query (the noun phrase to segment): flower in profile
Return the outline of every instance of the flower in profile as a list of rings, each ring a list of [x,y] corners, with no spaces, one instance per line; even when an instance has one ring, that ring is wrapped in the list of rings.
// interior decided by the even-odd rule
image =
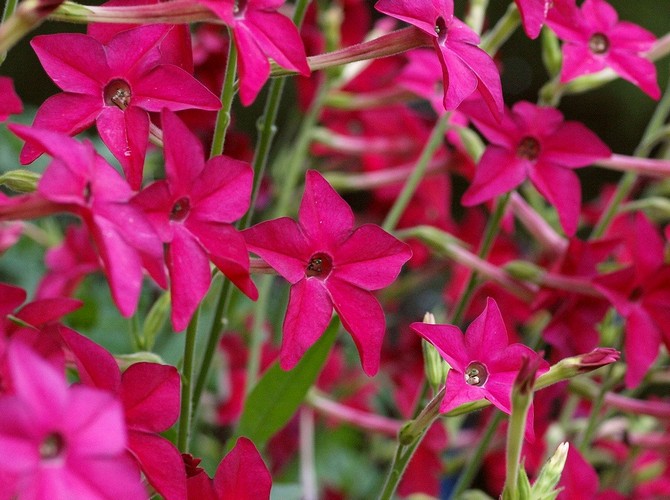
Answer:
[[[106,498],[145,499],[147,494],[142,486],[139,472],[125,452],[127,437],[121,403],[110,393],[81,385],[68,387],[65,376],[19,341],[9,345],[7,357],[14,392],[0,397],[0,491],[9,498]]]
[[[7,77],[0,77],[0,122],[5,121],[10,114],[20,114],[23,110],[23,106],[21,101],[14,89],[12,79]]]
[[[358,349],[365,373],[372,377],[378,370],[385,327],[385,319],[380,304],[371,292],[388,286],[397,278],[403,264],[412,257],[409,247],[374,224],[366,224],[354,230],[354,216],[350,207],[317,171],[307,171],[304,195],[299,209],[298,222],[286,217],[260,223],[243,232],[249,249],[260,256],[291,284],[289,303],[283,325],[283,338],[280,356],[280,367],[291,370],[305,352],[325,330],[330,321],[333,309],[337,312],[345,329],[351,334]]]
[[[619,21],[617,11],[604,0],[586,0],[580,8],[576,5],[575,0],[563,0],[555,3],[547,18],[547,24],[563,42],[563,65],[560,78],[562,82],[567,82],[581,76],[598,72],[606,68],[610,68],[624,79],[634,84],[654,99],[658,99],[661,94],[657,81],[655,65],[643,55],[652,47],[656,39],[655,35],[634,23]]]
[[[174,113],[164,110],[161,116],[164,134],[165,164],[167,179],[152,183],[134,197],[134,204],[143,210],[155,228],[161,240],[168,245],[166,260],[169,273],[172,304],[172,322],[176,332],[185,329],[197,306],[207,292],[211,281],[210,260],[250,298],[257,299],[257,291],[249,276],[249,258],[244,238],[231,224],[245,213],[249,206],[253,173],[248,163],[219,155],[205,162],[202,145]]]
[[[438,351],[451,367],[446,380],[446,392],[439,411],[445,413],[463,404],[485,398],[506,414],[511,414],[511,389],[526,357],[526,363],[539,358],[538,376],[548,369],[548,363],[540,358],[538,354],[521,343],[509,344],[507,332],[499,309],[495,301],[489,298],[485,309],[470,325],[464,334],[455,326],[416,322],[411,325],[411,329],[436,347]]]
[[[476,91],[480,94],[494,115],[498,116],[502,113],[504,105],[499,73],[494,62],[488,54],[477,46],[480,41],[479,36],[465,24],[454,16],[453,0],[436,0],[428,2],[424,0],[379,0],[375,5],[376,10],[416,26],[431,38],[442,67],[444,86],[444,98],[443,103],[446,110],[454,110],[469,96]]]
[[[611,156],[611,151],[596,135],[581,123],[574,121],[564,121],[562,112],[550,107],[543,107],[524,101],[516,103],[511,110],[506,110],[500,123],[493,119],[481,102],[469,102],[462,108],[481,132],[490,142],[479,162],[474,179],[462,198],[463,206],[474,206],[516,188],[528,178],[542,195],[556,208],[562,227],[570,237],[576,232],[581,206],[581,189],[579,179],[572,169],[586,166],[598,159]]]
[[[33,126],[75,135],[95,123],[101,138],[120,163],[132,188],[136,190],[141,186],[144,160],[148,142],[150,121],[149,112],[159,112],[164,108],[175,111],[192,108],[215,110],[221,107],[219,99],[187,72],[172,64],[161,64],[160,45],[171,29],[164,25],[148,25],[118,33],[105,45],[85,34],[66,34],[44,35],[33,38],[31,44],[47,73],[64,92],[55,95],[46,100],[38,110]],[[30,163],[44,151],[33,144],[27,144],[21,152],[21,163]]]
[[[239,56],[240,90],[241,102],[245,105],[251,104],[270,75],[269,57],[281,66],[306,76],[310,74],[304,47],[298,31],[292,21],[277,11],[285,0],[188,0],[202,4],[216,14],[231,28],[233,38]]]
[[[549,11],[553,4],[552,0],[514,0],[519,10],[524,30],[531,39],[537,38],[546,19]]]

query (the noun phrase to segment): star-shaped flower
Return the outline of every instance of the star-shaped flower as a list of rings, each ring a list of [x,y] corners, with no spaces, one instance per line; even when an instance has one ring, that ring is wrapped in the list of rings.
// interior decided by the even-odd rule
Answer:
[[[466,206],[476,205],[516,188],[528,177],[542,195],[556,208],[561,224],[568,235],[572,235],[576,232],[581,206],[581,189],[578,177],[571,169],[589,165],[592,161],[612,155],[609,148],[591,131],[582,124],[574,121],[564,121],[562,113],[554,108],[537,106],[528,102],[522,101],[515,104],[511,110],[506,110],[500,123],[493,119],[484,107],[475,102],[466,104],[463,109],[482,133],[490,142],[479,162],[474,179],[462,198],[462,203]]]
[[[479,36],[465,24],[454,16],[453,0],[380,0],[374,5],[377,10],[415,26],[431,37],[442,67],[444,86],[444,106],[446,110],[455,110],[461,102],[476,91],[480,94],[493,113],[497,116],[503,112],[503,99],[499,73],[494,62],[489,55],[477,46],[480,41]]]
[[[440,412],[445,413],[465,403],[485,398],[506,414],[511,414],[511,390],[524,358],[539,358],[538,354],[523,344],[517,343],[509,345],[507,332],[499,309],[495,301],[489,298],[483,312],[470,324],[464,335],[458,327],[451,325],[437,325],[418,322],[412,324],[411,329],[435,346],[438,351],[451,367],[447,375],[445,396],[440,407]],[[548,363],[542,360],[538,374],[548,369]]]
[[[210,260],[247,295],[255,300],[258,292],[249,276],[249,258],[244,239],[231,224],[245,213],[249,206],[253,173],[248,163],[218,155],[205,163],[202,145],[174,113],[165,109],[161,115],[164,137],[166,180],[152,183],[134,198],[134,202],[149,218],[163,242],[168,244],[166,259],[169,272],[172,304],[172,323],[177,332],[186,327],[199,303],[207,292],[211,281]]]
[[[120,163],[132,188],[136,190],[141,186],[144,161],[148,141],[150,120],[148,112],[160,112],[164,107],[174,111],[192,108],[215,110],[221,107],[219,99],[187,72],[177,66],[162,63],[160,45],[171,29],[164,25],[148,25],[120,32],[104,45],[94,38],[83,34],[59,34],[34,37],[31,43],[46,72],[64,92],[48,98],[38,110],[33,126],[75,135],[95,123],[102,139]],[[21,163],[30,163],[44,151],[28,143],[21,152]]]
[[[643,55],[654,45],[656,38],[652,33],[634,23],[619,21],[617,11],[604,0],[586,0],[579,9],[574,0],[563,0],[555,3],[548,16],[547,23],[563,42],[563,66],[561,72],[561,82],[567,82],[580,76],[598,72],[606,68],[610,68],[624,79],[630,81],[654,99],[658,99],[661,94],[657,81],[655,65]]]
[[[310,74],[304,47],[298,31],[292,21],[277,11],[285,0],[188,0],[202,4],[211,10],[231,28],[233,39],[239,55],[240,93],[241,102],[245,105],[251,104],[270,75],[269,57],[279,65],[307,76]]]
[[[290,370],[325,330],[331,318],[333,307],[338,314],[345,329],[351,334],[358,349],[365,373],[371,376],[378,371],[385,324],[384,314],[378,301],[371,292],[388,286],[396,279],[402,266],[411,256],[411,251],[407,245],[373,224],[366,224],[354,230],[354,216],[350,207],[317,171],[308,171],[303,198],[299,209],[298,222],[286,217],[261,223],[243,232],[249,249],[260,256],[291,284],[289,303],[283,325],[283,339],[280,356],[280,366]]]

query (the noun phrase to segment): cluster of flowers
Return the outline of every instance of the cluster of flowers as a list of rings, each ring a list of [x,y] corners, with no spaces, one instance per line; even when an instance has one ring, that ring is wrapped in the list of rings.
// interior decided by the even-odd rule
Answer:
[[[612,498],[670,496],[670,465],[663,453],[665,427],[657,420],[622,434],[618,429],[626,413],[668,417],[670,403],[641,397],[657,394],[670,346],[670,266],[659,222],[667,211],[656,184],[639,179],[670,176],[670,161],[645,157],[667,149],[667,104],[662,101],[634,158],[614,153],[593,131],[557,110],[562,95],[594,89],[618,76],[661,100],[654,61],[670,52],[670,41],[623,20],[605,0],[515,0],[493,28],[480,37],[488,1],[471,1],[465,22],[454,16],[454,0],[377,0],[375,25],[365,0],[340,0],[317,6],[295,1],[293,21],[285,15],[283,0],[113,0],[100,8],[43,0],[24,0],[0,23],[0,52],[47,18],[87,22],[87,32],[35,36],[30,43],[47,75],[62,91],[42,102],[31,126],[9,123],[7,129],[24,142],[16,161],[26,165],[48,155],[43,174],[17,168],[0,177],[0,253],[17,247],[22,235],[37,230],[30,220],[68,213],[61,241],[45,252],[45,270],[29,303],[24,289],[0,282],[0,498],[145,498],[155,492],[168,500],[269,498],[272,474],[284,477],[299,446],[303,498],[317,498],[312,412],[399,440],[387,483],[327,485],[332,498],[416,493],[439,494],[447,448],[467,459],[472,445],[481,447],[452,490],[458,494],[469,488],[479,467],[487,468],[487,479],[476,486],[506,498]],[[173,333],[187,330],[180,370],[143,351],[129,362],[66,325],[62,318],[87,304],[75,299],[85,277],[102,271],[118,313],[135,322],[169,316]],[[283,85],[273,80],[255,152],[228,131],[234,94],[245,107],[256,101],[270,76],[297,75],[297,111],[305,112],[294,143],[278,154],[272,175],[264,175]],[[495,53],[520,24],[532,40],[542,35],[543,56],[550,78],[537,105],[523,100],[506,107]],[[584,204],[577,169],[593,165],[626,172],[619,186]],[[211,479],[189,452],[198,420],[219,430],[217,451],[195,448],[216,470]],[[200,314],[218,293],[210,336],[197,379],[193,368]],[[626,458],[625,470],[656,468],[618,483],[591,465],[602,455]],[[457,416],[490,406],[509,418],[506,442],[495,443],[500,418],[483,411],[475,421],[446,426],[438,415]],[[200,399],[217,345],[222,361],[214,411],[206,412]],[[11,79],[0,76],[0,121],[24,111]],[[287,303],[275,297],[269,281],[252,281],[252,273],[277,274],[290,284]],[[321,361],[316,354],[339,323],[354,341],[328,345]],[[92,140],[73,138],[93,125],[112,157],[101,155]],[[466,180],[458,217],[451,216],[455,177]],[[148,159],[162,153],[164,178],[152,181]],[[551,460],[553,434],[580,446],[560,447]],[[607,365],[608,371],[560,385],[554,384]],[[281,309],[282,328],[266,323],[269,309]],[[428,306],[445,319],[416,321]],[[440,288],[439,307],[419,293]],[[224,318],[235,318],[235,329],[220,338]],[[290,204],[303,173],[304,187],[300,203]],[[618,412],[604,427],[602,404]],[[357,351],[361,366],[366,378],[346,358]],[[219,273],[226,281],[221,290],[211,284]],[[251,226],[255,210],[263,212],[263,220]],[[145,337],[136,351],[155,347]],[[229,435],[239,438],[221,454]],[[394,410],[380,412],[380,400]],[[231,300],[240,292],[249,300]]]

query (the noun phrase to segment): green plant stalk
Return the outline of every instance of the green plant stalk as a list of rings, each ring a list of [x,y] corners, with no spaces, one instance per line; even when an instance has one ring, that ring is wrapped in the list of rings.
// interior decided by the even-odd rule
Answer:
[[[516,499],[520,498],[518,490],[518,479],[520,468],[520,464],[527,416],[533,398],[531,393],[526,395],[512,394],[512,411],[508,428],[506,448],[506,480],[503,492],[503,499]]]
[[[487,0],[471,0],[467,15],[465,19],[466,24],[472,28],[477,34],[481,34],[489,1]]]
[[[424,148],[412,172],[403,187],[386,217],[382,225],[383,229],[390,232],[394,230],[399,220],[417,189],[426,172],[430,162],[438,147],[442,144],[451,113],[445,113],[438,119]]]
[[[620,180],[614,195],[600,219],[594,228],[591,235],[591,239],[596,239],[602,237],[611,223],[624,199],[628,196],[633,188],[638,177],[637,173],[631,172],[627,172]],[[640,157],[647,157],[650,151],[650,144],[652,140],[664,126],[666,120],[670,111],[670,81],[669,81],[662,98],[659,102],[650,121],[645,130],[639,145],[634,152],[633,156]]]
[[[3,11],[2,17],[0,22],[4,23],[15,11],[18,3],[18,0],[7,0],[5,7]]]
[[[409,462],[425,434],[425,430],[411,445],[406,446],[399,443],[394,457],[393,466],[389,472],[383,489],[379,497],[379,500],[390,500],[392,497]]]
[[[2,20],[0,24],[0,66],[5,60],[8,52],[11,48],[37,25],[40,21],[31,22],[23,16],[17,11],[18,0],[7,0],[2,16]]]
[[[486,259],[492,247],[499,230],[501,222],[510,198],[510,192],[498,198],[492,215],[487,224],[479,251],[477,255],[482,259]],[[477,282],[477,273],[471,272],[463,293],[460,298],[448,323],[453,324],[459,324],[462,320],[464,314],[474,293]]]
[[[509,7],[505,13],[492,29],[482,36],[480,48],[492,56],[496,54],[500,48],[513,34],[520,24],[520,14],[514,3],[511,3]]]
[[[191,424],[193,409],[191,393],[193,386],[195,348],[200,310],[201,309],[197,308],[188,326],[185,339],[184,354],[182,370],[182,386],[180,416],[177,441],[177,447],[182,453],[187,453],[189,449],[189,443],[191,431]]]
[[[217,115],[215,127],[210,154],[210,158],[220,155],[223,153],[227,131],[231,121],[231,110],[232,104],[235,94],[235,81],[237,70],[237,50],[235,45],[232,41],[230,30],[228,30],[230,43],[229,48],[225,71],[225,75],[220,98],[222,106]]]

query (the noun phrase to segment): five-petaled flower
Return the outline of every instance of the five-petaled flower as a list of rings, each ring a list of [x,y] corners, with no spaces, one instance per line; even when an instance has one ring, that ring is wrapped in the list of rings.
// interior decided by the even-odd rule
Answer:
[[[477,90],[493,113],[497,116],[502,113],[504,104],[499,73],[494,62],[488,54],[477,46],[480,41],[479,36],[465,24],[454,16],[453,0],[379,0],[374,7],[381,12],[416,26],[431,37],[442,67],[444,84],[444,98],[443,103],[446,110],[455,110],[461,102]]]
[[[608,147],[591,131],[581,123],[573,121],[564,121],[562,113],[554,108],[537,106],[531,103],[523,101],[515,104],[511,110],[507,110],[500,123],[493,119],[485,108],[476,102],[466,103],[463,110],[490,142],[479,162],[474,179],[462,198],[462,203],[466,206],[476,205],[516,188],[528,177],[542,195],[556,208],[562,226],[568,235],[573,235],[577,228],[581,205],[581,191],[579,179],[572,169],[588,165],[597,159],[609,157],[611,153]]]
[[[658,99],[661,93],[657,82],[655,65],[643,55],[652,47],[656,39],[654,34],[635,24],[619,20],[616,10],[604,0],[586,0],[579,9],[574,0],[562,0],[555,3],[548,16],[547,23],[563,42],[563,66],[561,72],[561,82],[567,82],[581,76],[598,72],[606,68],[610,68],[621,77],[633,83],[654,99]]]
[[[488,298],[486,308],[468,327],[464,335],[458,327],[452,325],[430,324],[418,322],[412,324],[411,329],[435,346],[438,351],[451,367],[447,375],[445,396],[440,407],[440,412],[445,413],[465,403],[485,398],[506,414],[511,414],[511,390],[524,358],[532,359],[540,357],[532,349],[520,343],[508,344],[508,335],[499,309],[494,299]],[[548,363],[542,360],[538,372],[538,376],[548,369]]]
[[[149,25],[120,32],[104,45],[94,38],[83,34],[60,34],[35,37],[31,42],[46,72],[63,91],[47,99],[38,110],[33,126],[75,135],[95,123],[101,138],[120,163],[132,188],[136,190],[141,186],[145,154],[147,149],[150,123],[149,112],[159,112],[164,108],[175,111],[192,108],[215,110],[221,107],[219,99],[187,72],[173,64],[162,64],[160,45],[171,29],[164,25]],[[28,143],[21,152],[21,162],[25,164],[35,160],[44,150]]]
[[[388,286],[397,278],[403,264],[412,256],[409,247],[374,224],[366,224],[354,230],[354,214],[349,206],[317,171],[308,171],[303,198],[299,209],[298,222],[286,217],[260,223],[244,232],[249,249],[260,256],[291,284],[289,303],[283,325],[283,340],[280,355],[280,366],[285,369],[291,369],[305,352],[327,328],[334,307],[345,329],[351,334],[358,349],[365,373],[371,376],[378,372],[381,347],[385,329],[385,319],[380,304],[371,292]]]

